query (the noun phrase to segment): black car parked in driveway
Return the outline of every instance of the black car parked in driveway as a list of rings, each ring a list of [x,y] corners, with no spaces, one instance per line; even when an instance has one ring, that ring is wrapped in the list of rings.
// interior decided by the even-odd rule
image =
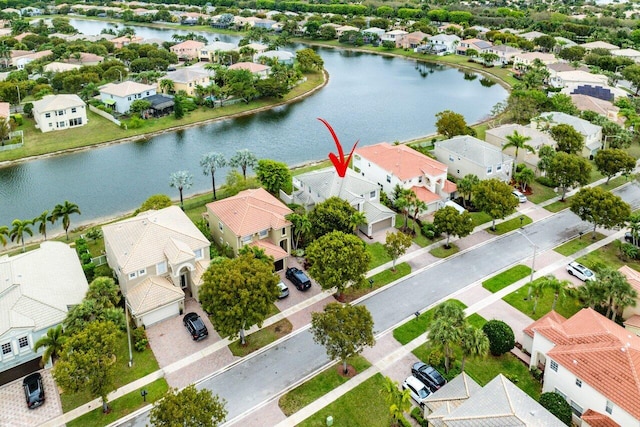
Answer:
[[[23,382],[23,386],[27,405],[29,409],[33,409],[39,407],[44,403],[45,399],[45,394],[42,379],[41,373],[34,373],[24,378]]]
[[[629,243],[634,244],[633,234],[630,232],[625,232],[624,239],[625,241]],[[640,246],[640,239],[639,237],[635,243],[638,246]]]
[[[433,393],[439,389],[447,382],[437,370],[431,366],[426,364],[422,362],[416,362],[412,367],[411,371],[413,376],[417,378],[427,386]]]
[[[183,323],[195,341],[200,341],[208,336],[208,331],[203,321],[197,313],[191,312],[184,316]]]
[[[298,290],[303,291],[308,290],[311,286],[311,282],[307,275],[301,270],[295,267],[291,267],[286,270],[286,275],[285,273],[286,278],[292,282]]]

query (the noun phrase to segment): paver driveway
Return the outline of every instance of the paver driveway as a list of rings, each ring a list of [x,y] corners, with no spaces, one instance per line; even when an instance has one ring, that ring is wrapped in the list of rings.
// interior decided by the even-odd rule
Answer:
[[[45,403],[40,407],[30,410],[26,405],[24,391],[22,385],[22,378],[0,387],[0,427],[29,427],[39,425],[52,418],[62,415],[61,401],[52,376],[49,369],[41,371],[45,393]]]

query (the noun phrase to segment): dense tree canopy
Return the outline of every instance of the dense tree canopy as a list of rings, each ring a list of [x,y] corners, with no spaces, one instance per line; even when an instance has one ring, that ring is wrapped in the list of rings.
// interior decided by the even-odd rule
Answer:
[[[492,219],[492,229],[495,229],[495,223],[496,219],[502,219],[514,211],[519,202],[512,194],[513,188],[505,183],[497,179],[488,179],[480,182],[476,187],[475,192],[474,203],[476,207],[490,215]]]
[[[447,138],[452,138],[452,136],[469,134],[469,128],[465,120],[463,115],[449,110],[445,110],[436,114],[436,128],[438,133],[445,136]]]
[[[584,146],[584,138],[573,126],[565,124],[559,124],[551,128],[550,131],[552,137],[557,143],[557,150],[570,154],[578,154]]]
[[[563,152],[559,152],[551,158],[547,167],[547,176],[562,189],[562,196],[560,200],[564,201],[568,188],[580,185],[585,185],[590,178],[591,166],[587,160],[576,155]]]
[[[350,233],[352,229],[350,218],[357,211],[346,201],[337,197],[331,197],[323,202],[316,204],[313,209],[309,212],[308,217],[311,224],[311,233],[316,239],[333,231],[340,231],[346,233]]]
[[[285,192],[290,192],[291,186],[291,174],[289,168],[285,163],[267,159],[262,159],[258,161],[256,169],[256,175],[261,184],[272,194],[277,196],[282,188]]]
[[[596,167],[603,175],[607,177],[607,184],[611,178],[618,173],[626,175],[633,171],[636,165],[636,159],[624,150],[616,148],[609,148],[597,152],[594,158],[594,160]]]
[[[593,238],[596,239],[596,228],[601,227],[608,229],[624,225],[631,213],[630,206],[618,196],[599,187],[586,187],[581,189],[571,200],[571,211],[583,220],[593,224]]]
[[[205,426],[210,427],[216,427],[225,421],[228,412],[225,408],[225,400],[220,398],[207,389],[196,389],[195,385],[191,384],[180,391],[174,388],[168,390],[162,399],[158,400],[154,405],[150,412],[150,421],[152,426],[157,427],[201,427]]]
[[[464,237],[468,235],[472,232],[474,227],[472,218],[467,211],[460,213],[458,210],[451,206],[445,206],[444,208],[438,209],[434,215],[433,224],[440,233],[444,233],[447,237],[445,246],[449,248],[450,237],[455,236]]]

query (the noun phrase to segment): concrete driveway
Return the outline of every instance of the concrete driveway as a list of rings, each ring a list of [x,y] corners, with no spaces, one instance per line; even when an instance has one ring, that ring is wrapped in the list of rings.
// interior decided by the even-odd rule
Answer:
[[[42,375],[45,392],[45,403],[40,407],[30,410],[26,405],[24,391],[22,385],[22,378],[7,384],[0,388],[0,427],[29,427],[39,425],[50,419],[62,415],[62,410],[60,398],[52,376],[49,369],[39,371]]]

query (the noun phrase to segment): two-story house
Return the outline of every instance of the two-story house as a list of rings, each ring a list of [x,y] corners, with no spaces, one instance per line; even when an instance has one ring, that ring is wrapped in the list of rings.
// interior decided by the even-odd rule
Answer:
[[[411,189],[428,207],[420,214],[426,214],[437,210],[443,203],[455,196],[456,186],[453,182],[447,180],[447,166],[403,144],[395,145],[384,143],[357,148],[353,157],[353,164],[354,170],[370,181],[377,183],[386,194],[391,195],[397,185],[405,189]]]
[[[187,40],[177,44],[170,47],[170,51],[176,54],[180,60],[190,60],[194,59],[199,58],[201,49],[206,45],[205,43],[193,40]]]
[[[482,40],[477,38],[471,38],[469,39],[461,40],[458,45],[456,49],[456,53],[460,55],[467,55],[467,50],[475,50],[478,55],[484,52],[484,51],[492,46],[492,43],[486,40]]]
[[[485,141],[503,150],[504,146],[509,142],[507,138],[517,133],[529,138],[525,143],[535,149],[535,153],[531,153],[524,149],[518,150],[518,158],[514,160],[519,163],[523,163],[529,168],[536,171],[538,167],[539,157],[537,154],[541,147],[546,146],[556,147],[556,141],[551,138],[549,134],[530,127],[518,124],[507,124],[486,130],[485,135]],[[515,148],[510,147],[503,151],[509,155],[515,157]]]
[[[217,41],[202,47],[199,51],[199,57],[200,61],[213,62],[218,62],[218,57],[219,59],[221,53],[235,50],[237,48],[237,44],[236,44]]]
[[[605,415],[618,424],[627,427],[640,425],[640,338],[590,308],[584,308],[567,320],[553,310],[527,327],[524,331],[523,348],[531,354],[530,367],[544,367],[543,392],[556,392],[566,398],[572,408],[575,423],[588,410]]]
[[[238,62],[228,67],[228,70],[246,70],[250,72],[255,76],[261,79],[267,78],[272,67],[265,65],[261,64],[252,62]]]
[[[461,38],[455,35],[449,34],[439,34],[429,37],[428,42],[429,47],[437,54],[451,54],[456,52],[457,47],[461,40]]]
[[[512,62],[514,56],[523,52],[521,49],[507,45],[494,45],[484,51],[487,52],[492,53],[498,56],[498,60],[493,64],[496,65],[500,64],[505,65]]]
[[[84,102],[78,95],[72,94],[62,94],[58,95],[46,95],[40,100],[33,102],[33,113],[37,128],[44,132],[63,130],[75,127],[86,125],[88,121],[86,111],[86,106]]]
[[[531,128],[546,130],[560,124],[570,125],[579,133],[584,137],[584,147],[581,154],[585,157],[592,158],[602,147],[602,126],[595,125],[586,120],[561,112],[546,112],[531,120]]]
[[[187,68],[181,68],[175,71],[170,72],[165,75],[162,80],[167,79],[173,81],[173,92],[185,91],[190,97],[194,95],[197,86],[206,87],[210,85],[210,78],[208,72],[200,71],[194,68],[189,67]],[[159,81],[157,90],[160,90],[161,81]]]
[[[244,245],[253,245],[263,250],[268,255],[273,257],[275,271],[280,271],[287,268],[286,261],[291,251],[292,235],[292,224],[285,216],[294,212],[263,188],[245,190],[234,196],[207,204],[207,215],[211,232],[216,242],[222,246],[228,245],[236,256]]]
[[[282,190],[279,197],[287,203],[301,204],[307,210],[311,210],[315,205],[333,197],[338,197],[346,201],[359,212],[363,212],[367,220],[366,224],[360,226],[359,230],[367,236],[371,236],[376,232],[394,227],[395,212],[380,203],[380,188],[378,184],[363,177],[348,167],[344,177],[340,177],[335,168],[331,167],[310,172],[293,177],[294,190],[292,195],[286,195]]]
[[[111,107],[117,112],[121,114],[126,114],[134,101],[146,98],[156,94],[157,90],[155,86],[129,81],[125,81],[120,83],[110,83],[104,86],[99,89],[100,97],[101,101],[106,105]]]
[[[75,250],[62,242],[47,241],[42,243],[38,249],[10,257],[6,255],[0,258],[0,335],[0,385],[24,376],[26,372],[32,372],[40,369],[40,363],[44,349],[34,350],[34,344],[51,329],[62,323],[71,307],[81,303],[88,289],[87,281]]]
[[[143,212],[134,217],[103,226],[103,230],[107,262],[116,274],[120,287],[133,318],[138,326],[147,326],[182,313],[184,309],[185,294],[194,297],[197,301],[202,275],[208,267],[210,256],[210,242],[178,206],[171,206],[163,209]]]
[[[511,179],[511,175],[514,159],[499,148],[486,142],[471,136],[463,135],[459,135],[447,140],[437,141],[433,152],[437,159],[448,167],[448,173],[457,178],[462,178],[466,175],[471,174],[475,175],[481,180],[495,178],[508,183]]]

